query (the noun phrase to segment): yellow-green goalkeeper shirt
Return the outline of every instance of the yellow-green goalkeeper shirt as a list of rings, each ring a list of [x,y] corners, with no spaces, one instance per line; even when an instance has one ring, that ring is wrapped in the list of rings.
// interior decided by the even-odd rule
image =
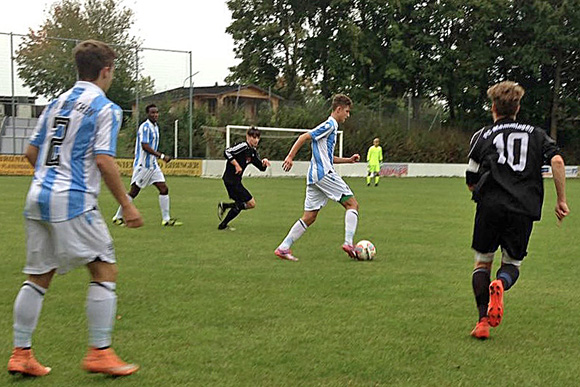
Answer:
[[[381,146],[375,147],[374,145],[369,148],[369,149],[367,153],[367,162],[372,165],[379,165],[381,164],[383,160],[383,155],[382,148]]]

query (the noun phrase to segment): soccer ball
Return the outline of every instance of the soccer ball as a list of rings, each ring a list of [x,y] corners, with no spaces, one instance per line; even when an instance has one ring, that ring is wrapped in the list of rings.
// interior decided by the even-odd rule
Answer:
[[[367,240],[361,240],[356,244],[355,249],[355,253],[359,261],[360,260],[373,260],[376,254],[376,249],[373,243]]]

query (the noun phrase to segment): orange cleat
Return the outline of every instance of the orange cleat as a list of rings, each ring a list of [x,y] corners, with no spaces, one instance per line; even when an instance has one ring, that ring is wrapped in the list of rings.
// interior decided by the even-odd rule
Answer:
[[[484,317],[480,319],[480,320],[472,331],[471,334],[472,337],[482,340],[488,339],[490,336],[490,326],[489,322],[488,317]]]
[[[492,281],[489,288],[490,294],[490,300],[488,308],[489,325],[492,327],[497,327],[501,322],[503,315],[504,310],[503,301],[503,297],[504,289],[502,281],[497,279]]]
[[[92,373],[101,373],[116,376],[126,376],[134,373],[139,370],[139,366],[134,364],[129,364],[122,361],[115,353],[112,348],[102,349],[90,348],[82,363],[82,369]]]
[[[35,358],[31,349],[14,348],[8,363],[8,372],[11,374],[19,373],[23,375],[34,376],[42,376],[46,375],[51,371],[51,367],[46,367],[40,364]]]

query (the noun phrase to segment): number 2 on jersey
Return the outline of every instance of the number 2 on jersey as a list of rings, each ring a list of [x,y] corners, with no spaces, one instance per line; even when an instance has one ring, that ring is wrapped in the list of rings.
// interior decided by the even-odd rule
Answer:
[[[49,148],[47,154],[45,165],[50,166],[56,166],[60,165],[60,152],[61,146],[66,136],[70,120],[68,117],[55,117],[54,121],[53,130],[54,134],[52,139],[51,139]]]
[[[529,136],[527,132],[511,132],[507,137],[507,148],[504,142],[504,137],[501,133],[494,138],[493,142],[499,155],[498,162],[499,164],[503,164],[507,163],[515,172],[524,171],[526,165],[528,148]],[[507,158],[506,155],[506,150],[507,152]],[[515,162],[517,158],[517,163]]]

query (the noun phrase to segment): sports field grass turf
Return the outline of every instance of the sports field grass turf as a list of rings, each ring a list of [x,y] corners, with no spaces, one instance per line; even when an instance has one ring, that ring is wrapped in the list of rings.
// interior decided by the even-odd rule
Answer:
[[[547,180],[543,222],[536,224],[522,274],[516,286],[507,293],[504,320],[487,342],[476,341],[469,336],[477,317],[471,286],[472,256],[470,245],[474,206],[462,179],[382,179],[379,187],[366,187],[363,179],[347,179],[361,206],[356,240],[369,239],[378,247],[374,262],[354,262],[340,249],[344,231],[344,209],[333,202],[322,210],[316,223],[292,249],[301,262],[280,261],[272,252],[301,214],[305,187],[303,179],[244,179],[246,185],[256,198],[258,208],[243,213],[233,223],[236,231],[217,231],[216,203],[227,198],[221,180],[194,178],[169,178],[172,214],[184,222],[182,228],[161,228],[156,189],[146,188],[136,201],[147,223],[142,229],[132,230],[111,226],[120,268],[118,317],[115,328],[114,347],[125,360],[141,364],[141,372],[120,380],[84,373],[79,366],[86,349],[87,333],[84,309],[88,275],[82,268],[55,279],[47,295],[33,343],[38,360],[54,368],[49,377],[25,381],[0,372],[0,385],[79,386],[107,385],[148,386],[396,386],[473,386],[496,385],[576,386],[580,384],[580,334],[578,217],[575,213],[580,180],[569,180],[567,189],[572,214],[559,229],[553,216],[554,196],[551,180]],[[12,304],[24,277],[20,272],[26,257],[22,209],[30,177],[0,177],[0,254],[2,269],[0,276],[0,366],[5,368],[12,346]],[[104,187],[100,207],[109,224],[117,206]]]

